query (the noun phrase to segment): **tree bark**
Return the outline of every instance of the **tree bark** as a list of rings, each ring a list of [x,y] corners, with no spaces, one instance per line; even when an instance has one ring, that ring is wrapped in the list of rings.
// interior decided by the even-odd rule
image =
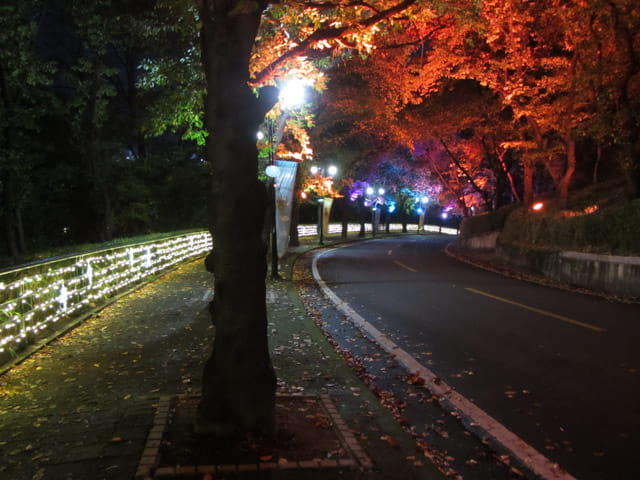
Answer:
[[[11,174],[10,173],[2,177],[2,178],[4,213],[4,223],[5,239],[7,247],[7,253],[10,258],[15,261],[18,257],[18,248],[15,233],[15,224],[13,214],[13,195],[12,191],[13,187],[12,183]]]
[[[575,142],[570,133],[566,135],[567,155],[567,164],[565,172],[558,185],[558,201],[560,208],[566,208],[568,204],[569,190],[570,184],[576,168]]]
[[[523,167],[524,171],[523,180],[523,198],[525,205],[530,206],[533,202],[533,185],[535,162],[525,156],[523,159]]]
[[[6,166],[5,170],[0,177],[0,185],[2,186],[4,214],[4,227],[7,246],[7,254],[15,261],[18,257],[19,253],[18,244],[16,240],[16,227],[14,214],[17,209],[15,191],[15,167],[12,163],[11,154],[14,147],[14,130],[10,122],[3,130],[4,144],[4,150]],[[13,117],[13,100],[11,96],[8,81],[5,72],[4,65],[0,65],[0,96],[4,104],[5,112],[9,118]]]
[[[249,432],[270,436],[274,430],[274,417],[276,377],[269,357],[265,298],[266,246],[261,238],[261,231],[268,200],[264,185],[256,179],[258,166],[255,133],[267,112],[276,101],[276,95],[270,95],[268,101],[256,99],[247,84],[249,59],[265,2],[241,2],[217,0],[205,0],[201,6],[202,33],[201,38],[208,93],[205,99],[205,112],[208,129],[207,157],[213,167],[213,266],[215,271],[214,298],[211,310],[216,329],[212,353],[204,368],[202,398],[198,408],[195,428],[197,432],[223,438],[240,438]]]

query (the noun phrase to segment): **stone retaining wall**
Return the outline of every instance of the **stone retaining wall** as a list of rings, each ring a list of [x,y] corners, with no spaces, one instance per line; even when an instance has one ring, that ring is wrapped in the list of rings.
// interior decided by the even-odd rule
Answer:
[[[626,297],[640,298],[640,257],[631,257],[595,254],[576,252],[552,252],[500,244],[498,242],[495,252],[497,257],[513,265],[542,275],[550,279],[576,286]]]

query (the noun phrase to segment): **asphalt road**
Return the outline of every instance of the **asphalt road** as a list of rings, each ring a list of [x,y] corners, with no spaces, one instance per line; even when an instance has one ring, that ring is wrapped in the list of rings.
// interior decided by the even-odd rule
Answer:
[[[579,479],[623,479],[640,478],[640,464],[636,460],[640,445],[640,350],[637,345],[640,334],[640,306],[614,303],[599,298],[510,279],[463,264],[446,256],[442,251],[449,239],[439,236],[411,236],[391,238],[355,244],[325,252],[317,261],[319,274],[333,292],[376,328],[445,382],[543,455]]]

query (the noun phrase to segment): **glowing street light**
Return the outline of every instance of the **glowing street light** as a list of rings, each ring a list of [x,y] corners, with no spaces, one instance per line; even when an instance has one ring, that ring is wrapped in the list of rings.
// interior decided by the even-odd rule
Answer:
[[[279,99],[285,109],[291,109],[304,103],[305,99],[305,91],[303,83],[299,79],[293,78],[288,80],[280,90]]]

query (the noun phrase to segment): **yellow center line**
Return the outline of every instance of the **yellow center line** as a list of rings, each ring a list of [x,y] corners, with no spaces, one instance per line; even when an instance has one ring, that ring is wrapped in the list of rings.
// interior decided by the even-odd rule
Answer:
[[[408,266],[397,260],[393,260],[395,261],[393,262],[402,268],[415,273],[419,270],[417,270]]]
[[[605,329],[591,324],[579,321],[574,319],[550,312],[520,303],[504,298],[472,288],[464,288],[468,291],[481,295],[528,310],[550,317],[572,324],[599,332],[605,332]]]

